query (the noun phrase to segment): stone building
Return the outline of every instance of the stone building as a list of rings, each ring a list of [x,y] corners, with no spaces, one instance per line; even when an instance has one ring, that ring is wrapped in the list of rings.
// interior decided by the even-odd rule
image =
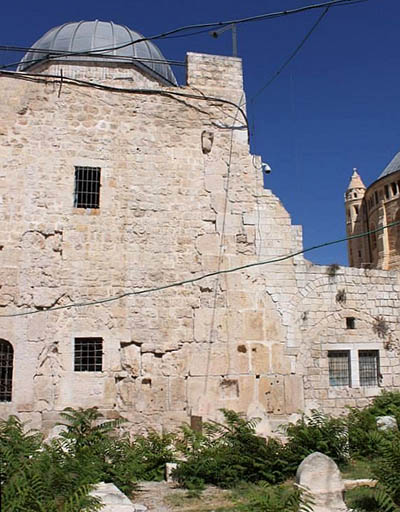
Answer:
[[[16,414],[47,432],[65,407],[98,406],[107,418],[125,416],[136,430],[172,428],[184,422],[220,417],[219,408],[230,408],[261,419],[260,432],[267,433],[277,425],[315,407],[337,415],[347,406],[363,405],[382,388],[393,389],[400,387],[398,308],[400,285],[396,271],[314,265],[302,257],[302,228],[294,226],[279,199],[263,187],[261,159],[249,153],[241,63],[239,58],[187,53],[187,84],[178,87],[168,64],[152,42],[123,46],[141,36],[127,28],[103,22],[70,23],[50,31],[29,51],[17,72],[0,72],[0,138],[1,272],[0,305],[0,415]],[[119,47],[117,51],[88,54],[87,49]]]
[[[400,225],[395,225],[386,229],[379,229],[386,225],[400,221],[400,151],[394,157],[377,179],[367,189],[355,168],[345,197],[347,235],[350,236],[372,231],[367,237],[354,238],[348,241],[348,258],[350,266],[362,268],[366,267],[384,269],[400,269]]]

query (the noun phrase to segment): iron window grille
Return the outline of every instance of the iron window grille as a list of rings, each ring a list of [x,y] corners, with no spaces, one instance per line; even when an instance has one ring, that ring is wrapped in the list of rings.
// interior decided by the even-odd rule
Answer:
[[[97,337],[83,338],[84,337],[75,338],[74,355],[74,371],[90,371],[94,372],[98,371],[102,371],[103,347],[103,339]]]
[[[75,181],[74,204],[74,208],[99,208],[100,204],[100,179],[101,169],[97,167],[75,167]]]
[[[0,402],[10,402],[12,399],[12,385],[13,363],[13,353],[14,353],[12,345],[6,340],[0,339]]]
[[[359,372],[360,386],[379,386],[379,350],[361,350],[358,352],[359,362]]]
[[[329,382],[330,386],[351,386],[351,378],[350,355],[350,351],[328,351],[329,373]]]

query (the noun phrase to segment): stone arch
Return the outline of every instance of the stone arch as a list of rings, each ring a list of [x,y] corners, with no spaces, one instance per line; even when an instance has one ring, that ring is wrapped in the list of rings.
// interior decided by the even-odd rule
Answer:
[[[12,398],[12,383],[13,367],[14,351],[13,347],[11,343],[4,339],[0,339],[0,402],[11,402]]]

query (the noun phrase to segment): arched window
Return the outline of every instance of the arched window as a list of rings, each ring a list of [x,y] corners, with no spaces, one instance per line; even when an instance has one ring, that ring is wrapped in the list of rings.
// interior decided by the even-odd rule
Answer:
[[[372,249],[375,250],[377,246],[377,240],[375,230],[376,229],[374,224],[371,224],[370,229],[372,232],[370,235],[371,242],[372,246]]]
[[[7,402],[11,401],[12,397],[12,384],[13,362],[13,357],[14,351],[12,345],[7,341],[3,339],[0,339],[0,402]]]

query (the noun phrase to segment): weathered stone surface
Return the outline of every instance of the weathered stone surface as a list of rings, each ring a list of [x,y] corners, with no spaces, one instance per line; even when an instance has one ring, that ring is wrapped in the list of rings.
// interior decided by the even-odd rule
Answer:
[[[384,431],[391,430],[397,430],[398,428],[397,422],[395,417],[391,416],[378,416],[376,419],[377,426],[378,430]]]
[[[360,487],[367,487],[374,488],[378,484],[378,480],[368,479],[357,479],[353,480],[349,479],[344,479],[343,482],[346,491],[347,490],[348,490]]]
[[[107,483],[101,482],[95,485],[95,489],[89,493],[93,496],[100,498],[104,506],[101,510],[105,512],[144,512],[148,509],[142,505],[135,505],[112,483]]]
[[[166,482],[170,482],[168,483],[175,481],[173,474],[173,473],[176,469],[178,465],[177,463],[166,463],[165,468],[165,478]]]
[[[313,508],[313,512],[349,512],[343,500],[344,485],[338,468],[335,462],[327,456],[319,452],[315,452],[306,457],[297,469],[296,478],[296,482],[302,487],[306,488],[311,494],[314,501]]]
[[[264,418],[259,430],[269,432],[269,425],[284,422],[299,411],[315,408],[334,414],[342,413],[347,405],[364,406],[381,391],[381,386],[361,386],[357,356],[362,350],[378,350],[383,386],[392,390],[400,387],[398,312],[400,285],[396,273],[341,267],[332,278],[327,267],[310,264],[300,254],[279,263],[249,267],[184,285],[129,297],[130,293],[292,254],[302,249],[301,227],[292,225],[289,215],[273,192],[263,189],[260,157],[250,155],[246,131],[234,105],[191,98],[179,101],[171,95],[142,95],[93,89],[89,92],[68,81],[68,76],[92,80],[108,86],[158,88],[161,84],[141,71],[109,63],[107,67],[53,63],[40,68],[40,72],[65,76],[60,93],[59,81],[50,79],[45,84],[18,80],[15,75],[3,76],[0,85],[0,213],[0,302],[2,315],[31,311],[39,313],[25,317],[0,317],[0,338],[8,341],[14,349],[12,401],[0,403],[0,417],[17,414],[47,432],[56,422],[45,418],[68,407],[98,407],[105,416],[122,415],[138,432],[150,428],[170,430],[195,414],[207,419],[219,419],[222,406]],[[190,53],[188,57],[188,86],[178,90],[193,93],[193,87],[212,97],[244,103],[241,59]],[[74,203],[76,166],[101,168],[100,208],[75,208]],[[102,371],[76,371],[74,339],[102,338]],[[328,351],[348,350],[351,364],[351,385],[342,387],[329,385]],[[129,294],[120,300],[79,308],[69,307],[46,313],[45,308],[99,300]],[[383,317],[388,328],[386,337],[380,338],[373,329],[377,318]],[[346,329],[346,317],[356,317],[356,329]],[[346,303],[336,301],[338,290],[345,290]],[[237,129],[232,132],[219,126],[230,126],[237,115]],[[177,92],[162,85],[164,92]],[[229,175],[226,163],[231,153]]]

